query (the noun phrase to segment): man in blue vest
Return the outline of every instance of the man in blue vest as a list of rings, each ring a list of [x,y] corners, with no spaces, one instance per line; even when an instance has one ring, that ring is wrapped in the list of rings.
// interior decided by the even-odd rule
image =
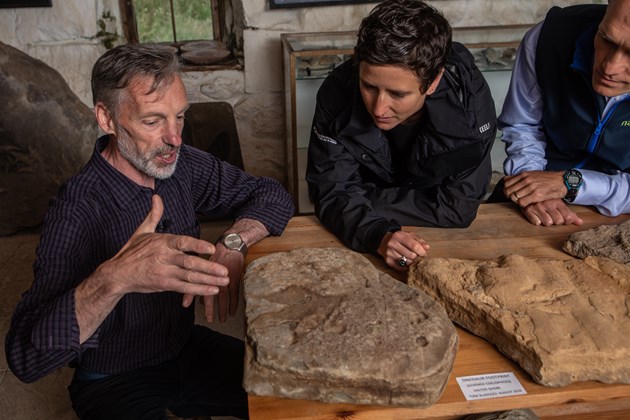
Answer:
[[[553,7],[543,21],[526,34],[519,50],[510,86],[499,122],[507,154],[504,169],[506,176],[489,201],[506,198],[518,204],[529,221],[536,225],[583,224],[581,220],[566,204],[594,205],[603,215],[614,216],[630,211],[630,0],[610,0],[608,5],[581,5],[563,8]]]

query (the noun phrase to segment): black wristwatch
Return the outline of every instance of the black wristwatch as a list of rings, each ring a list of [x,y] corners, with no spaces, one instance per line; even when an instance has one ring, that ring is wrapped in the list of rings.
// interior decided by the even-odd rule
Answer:
[[[247,246],[240,236],[236,233],[230,233],[226,234],[224,233],[217,239],[216,244],[221,243],[229,250],[234,250],[246,255],[247,251]]]
[[[563,177],[566,186],[568,191],[565,197],[564,196],[564,201],[568,203],[573,203],[577,195],[579,188],[583,185],[583,181],[582,174],[577,170],[575,169],[565,170]]]

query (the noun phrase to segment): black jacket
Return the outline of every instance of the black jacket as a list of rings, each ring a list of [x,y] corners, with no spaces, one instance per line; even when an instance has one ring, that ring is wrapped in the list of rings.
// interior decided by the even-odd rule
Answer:
[[[466,227],[473,221],[491,175],[490,153],[496,132],[496,112],[489,88],[468,50],[459,43],[454,44],[443,76],[435,92],[426,98],[423,114],[415,139],[399,161],[393,160],[387,135],[375,126],[365,107],[359,89],[357,68],[350,59],[332,72],[319,89],[309,148],[306,178],[317,216],[321,222],[348,246],[357,251],[375,253],[386,232],[399,230],[402,225],[453,227]]]

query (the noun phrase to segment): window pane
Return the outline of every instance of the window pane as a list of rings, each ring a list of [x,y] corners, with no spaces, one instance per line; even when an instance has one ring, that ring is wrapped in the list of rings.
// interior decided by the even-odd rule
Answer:
[[[172,25],[170,0],[134,0],[134,4],[139,42],[171,42],[175,41]],[[173,0],[175,15],[176,41],[206,39],[213,39],[212,22],[212,9],[211,0]]]
[[[177,41],[208,39],[213,39],[212,16],[212,9],[211,0],[174,0],[174,6],[176,21]]]
[[[136,19],[139,42],[173,42],[173,34],[170,11],[170,4],[168,0],[134,0],[134,7]]]

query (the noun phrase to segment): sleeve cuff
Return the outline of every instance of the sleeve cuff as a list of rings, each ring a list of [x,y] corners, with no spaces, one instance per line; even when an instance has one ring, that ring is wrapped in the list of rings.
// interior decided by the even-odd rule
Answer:
[[[389,232],[393,232],[401,230],[400,224],[395,221],[382,220],[374,223],[369,229],[367,233],[366,238],[365,244],[370,253],[377,255],[377,251],[385,234]]]

